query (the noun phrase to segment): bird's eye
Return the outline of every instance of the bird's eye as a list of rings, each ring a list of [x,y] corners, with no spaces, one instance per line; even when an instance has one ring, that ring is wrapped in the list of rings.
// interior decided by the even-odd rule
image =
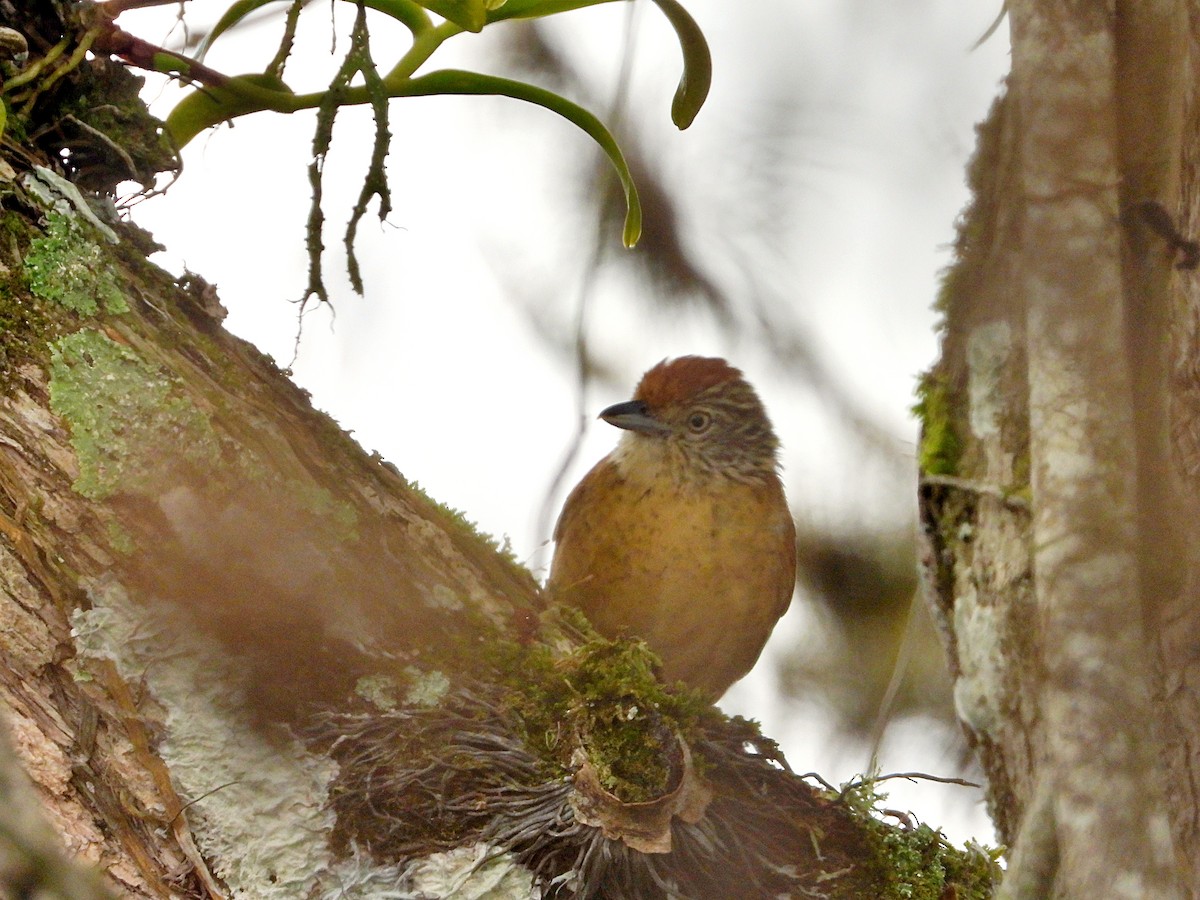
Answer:
[[[702,433],[710,427],[712,420],[711,416],[707,412],[697,411],[691,414],[688,419],[688,427],[690,431],[697,434]]]

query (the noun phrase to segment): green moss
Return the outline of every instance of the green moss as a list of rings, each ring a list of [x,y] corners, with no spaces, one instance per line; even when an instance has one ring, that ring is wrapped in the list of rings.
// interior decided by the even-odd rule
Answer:
[[[17,289],[14,278],[10,273],[7,277],[0,275],[0,378],[10,375],[19,363],[44,357],[46,335],[54,331],[52,322],[26,292]]]
[[[48,226],[45,234],[33,239],[23,261],[30,290],[38,297],[57,303],[81,315],[94,316],[102,308],[109,313],[119,314],[129,312],[129,307],[118,285],[116,276],[100,247],[90,239],[82,222],[75,217],[53,212],[48,215]]]
[[[6,119],[3,133],[10,143],[16,146],[26,145],[29,140],[25,119],[13,110],[10,101],[6,96],[2,101],[6,109]]]
[[[919,452],[919,465],[921,473],[951,475],[957,472],[962,449],[961,441],[954,427],[949,388],[941,378],[931,372],[923,375],[917,386],[917,403],[911,408],[922,424]]]
[[[516,716],[528,746],[560,774],[572,770],[571,752],[581,742],[605,789],[625,802],[641,802],[659,797],[670,789],[670,765],[677,733],[688,737],[703,715],[719,715],[704,698],[685,690],[669,692],[654,677],[658,660],[641,641],[610,641],[596,637],[564,657],[543,644],[530,647],[508,645],[510,659],[500,667],[511,679],[506,704]]]
[[[922,473],[948,475],[959,473],[963,444],[954,427],[954,413],[950,401],[951,392],[944,373],[953,370],[964,349],[963,334],[986,314],[978,308],[989,255],[995,244],[996,212],[995,199],[1003,193],[997,179],[1005,169],[998,156],[1001,152],[1004,121],[1008,107],[1003,92],[996,101],[984,122],[977,126],[977,146],[966,171],[971,200],[957,219],[952,264],[943,271],[933,309],[938,315],[936,329],[944,339],[943,360],[936,369],[921,376],[917,389],[917,403],[912,409],[923,423],[919,456]]]
[[[480,541],[490,548],[508,564],[518,569],[524,570],[512,547],[511,540],[507,535],[501,540],[479,528],[478,524],[467,516],[464,512],[434,499],[415,481],[406,480],[407,485],[414,491],[443,513],[455,529],[472,539]]]
[[[14,245],[25,237],[29,229],[28,221],[20,214],[12,210],[5,210],[0,215],[0,234],[3,238],[5,243]]]
[[[874,781],[868,779],[842,790],[841,798],[863,819],[873,840],[875,857],[872,864],[877,874],[879,884],[885,885],[878,895],[879,900],[942,900],[949,895],[961,900],[989,900],[1000,880],[1001,871],[998,865],[1001,850],[984,848],[971,843],[961,850],[952,846],[940,831],[920,822],[903,828],[890,825],[878,819],[878,806],[887,797],[876,791]]]
[[[82,63],[78,71],[61,82],[63,88],[55,94],[62,106],[39,106],[39,116],[53,115],[53,121],[60,121],[68,114],[78,120],[78,126],[61,129],[65,165],[70,169],[71,180],[86,190],[111,194],[119,183],[134,178],[145,187],[153,187],[155,173],[177,171],[178,158],[165,133],[162,122],[150,115],[139,95],[146,79],[132,73],[129,68],[102,55]],[[57,147],[53,134],[44,138],[49,148]],[[112,146],[122,149],[119,157],[111,151]]]
[[[184,396],[177,378],[145,362],[135,352],[95,330],[87,329],[66,336],[51,344],[50,402],[52,410],[68,422],[80,470],[74,489],[90,499],[103,499],[124,488],[136,489],[147,476],[164,471],[167,466],[184,462],[206,467],[217,462],[220,447],[208,419]]]
[[[28,247],[31,233],[40,234],[21,214],[11,211],[0,211],[0,384],[15,378],[20,379],[18,371],[22,364],[45,366],[48,360],[47,343],[64,332],[76,328],[76,317],[62,307],[42,302],[30,292],[27,285],[28,277],[23,264],[23,249]]]
[[[986,900],[991,897],[999,880],[998,855],[970,846],[961,850],[951,847],[940,831],[920,823],[913,829],[889,828],[880,834],[880,862],[892,876],[892,891],[883,897],[892,896],[906,900],[939,900],[946,896],[946,888],[953,884],[957,900]]]

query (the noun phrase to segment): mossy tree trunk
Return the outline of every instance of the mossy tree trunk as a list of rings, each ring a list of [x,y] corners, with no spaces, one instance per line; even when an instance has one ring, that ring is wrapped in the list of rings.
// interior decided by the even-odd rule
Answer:
[[[922,510],[926,593],[944,629],[959,714],[989,775],[989,801],[1002,841],[1016,848],[1004,890],[1012,897],[1181,897],[1200,891],[1200,799],[1195,788],[1200,709],[1197,705],[1196,490],[1197,248],[1185,235],[1196,216],[1198,120],[1195,36],[1200,6],[1191,0],[1084,4],[1041,0],[1009,0],[1013,63],[1007,86],[981,130],[969,177],[975,198],[960,224],[957,264],[947,273],[941,303],[945,317],[942,356],[923,382]]]
[[[0,893],[16,895],[166,897],[449,896],[664,897],[670,884],[689,897],[774,896],[791,891],[830,897],[985,897],[996,868],[985,853],[955,851],[928,826],[888,825],[874,811],[870,784],[835,791],[792,775],[769,739],[687,693],[664,690],[640,644],[601,642],[577,616],[544,609],[534,579],[456,514],[432,502],[382,461],[368,456],[260,353],[223,330],[214,291],[194,276],[179,282],[145,261],[149,237],[89,202],[65,176],[101,193],[127,177],[147,177],[171,162],[121,66],[68,53],[12,105],[0,170],[0,712],[9,741],[0,741]],[[19,19],[2,3],[0,24],[22,31],[34,60],[79,31],[70,4],[36,4]],[[52,834],[78,865],[64,864]]]

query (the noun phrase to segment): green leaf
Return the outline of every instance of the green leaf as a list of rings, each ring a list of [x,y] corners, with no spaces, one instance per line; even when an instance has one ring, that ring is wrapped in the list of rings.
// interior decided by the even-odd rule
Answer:
[[[462,70],[439,70],[408,81],[392,93],[399,95],[422,96],[445,94],[506,96],[543,107],[570,121],[590,136],[604,151],[615,169],[623,187],[627,210],[623,233],[624,245],[631,248],[637,243],[641,232],[641,207],[636,188],[626,162],[615,140],[599,119],[582,107],[550,91],[521,82]]]
[[[250,13],[272,2],[279,2],[279,0],[236,0],[225,12],[201,42],[196,51],[196,61],[202,61],[209,48],[218,37]]]
[[[711,53],[703,34],[697,23],[677,0],[654,0],[674,29],[680,42],[684,63],[684,71],[672,102],[672,120],[681,130],[689,127],[705,102],[711,85],[712,71]],[[507,0],[504,4],[488,13],[488,22],[516,18],[540,18],[614,0]]]
[[[705,102],[711,86],[712,70],[711,54],[703,34],[697,23],[677,0],[654,0],[675,30],[680,43],[684,59],[684,71],[672,102],[672,120],[681,130],[689,127]]]
[[[365,5],[369,8],[388,15],[405,25],[414,35],[428,30],[433,26],[421,4],[413,0],[365,0]]]
[[[292,106],[286,101],[294,95],[283,81],[270,75],[252,74],[230,77],[222,86],[208,86],[191,93],[178,103],[168,116],[165,123],[168,134],[177,148],[181,148],[199,133],[207,128],[243,114],[269,109],[288,112]]]
[[[420,5],[468,31],[479,32],[487,22],[487,7],[484,0],[415,0]]]

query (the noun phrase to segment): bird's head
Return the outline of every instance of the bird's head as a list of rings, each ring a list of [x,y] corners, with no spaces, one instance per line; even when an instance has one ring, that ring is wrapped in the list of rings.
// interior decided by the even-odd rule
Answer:
[[[599,414],[605,421],[627,431],[620,448],[627,458],[651,459],[689,473],[727,476],[738,480],[759,479],[776,473],[778,442],[759,396],[738,370],[719,358],[688,356],[662,361],[643,375],[632,400],[608,407]]]

